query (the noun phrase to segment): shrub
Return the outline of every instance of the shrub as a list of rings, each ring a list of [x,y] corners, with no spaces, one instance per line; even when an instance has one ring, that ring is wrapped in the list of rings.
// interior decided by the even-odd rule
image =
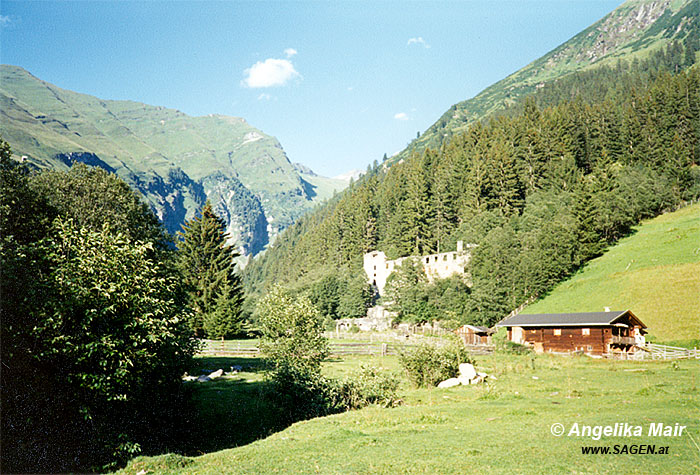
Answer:
[[[261,351],[275,369],[284,369],[292,374],[302,375],[319,371],[321,363],[329,353],[328,341],[323,335],[323,323],[320,313],[307,297],[302,295],[294,298],[287,292],[280,287],[276,287],[258,302],[256,312],[261,334],[260,345]]]
[[[496,333],[492,335],[492,340],[497,351],[513,354],[527,354],[532,351],[529,347],[508,340],[506,327],[499,327]]]
[[[153,426],[173,424],[183,369],[197,347],[184,323],[182,308],[176,303],[177,279],[151,257],[156,254],[151,243],[134,242],[120,233],[114,235],[107,222],[100,232],[77,227],[71,219],[64,221],[57,219],[51,236],[40,243],[48,271],[36,285],[43,285],[42,300],[36,301],[31,314],[22,314],[24,325],[7,328],[2,334],[15,336],[12,342],[27,341],[31,346],[14,348],[11,354],[12,372],[3,372],[3,382],[11,382],[12,391],[2,397],[13,410],[2,415],[11,418],[3,437],[13,441],[15,457],[5,468],[11,471],[41,470],[46,471],[65,471],[112,467],[117,462],[139,453],[144,446],[155,444]],[[16,310],[3,302],[3,312]],[[169,401],[155,405],[152,401]]]
[[[399,381],[393,374],[385,372],[373,367],[361,367],[359,372],[346,380],[340,381],[324,377],[318,372],[311,372],[285,366],[277,369],[271,375],[272,384],[266,396],[273,401],[285,423],[292,423],[298,421],[361,408],[373,404],[389,407],[397,406],[400,401],[397,395]]]
[[[518,354],[521,355],[531,353],[532,349],[527,346],[517,343],[510,341],[506,341],[501,348],[502,351],[514,354]]]
[[[344,411],[346,409],[336,382],[324,377],[318,372],[307,371],[289,366],[280,366],[270,374],[271,385],[266,397],[271,399],[280,412],[280,416],[285,424],[290,424],[294,422]]]
[[[373,404],[377,404],[386,407],[393,407],[399,403],[397,392],[399,381],[394,374],[383,371],[375,367],[362,365],[359,371],[350,378],[344,381],[341,387],[343,392],[343,400],[347,409],[358,409]]]
[[[261,348],[270,365],[269,378],[272,384],[268,396],[279,409],[284,422],[288,423],[362,407],[373,403],[391,405],[395,404],[398,381],[393,376],[384,374],[373,368],[362,368],[356,378],[340,382],[323,376],[320,371],[321,362],[328,354],[328,341],[322,336],[323,326],[320,313],[307,297],[301,296],[294,298],[278,286],[261,300],[257,308],[258,318],[262,334]]]
[[[460,363],[474,363],[467,350],[459,341],[453,340],[448,344],[441,346],[422,344],[400,354],[399,359],[400,363],[406,372],[410,380],[416,387],[433,386],[444,380],[458,376]]]

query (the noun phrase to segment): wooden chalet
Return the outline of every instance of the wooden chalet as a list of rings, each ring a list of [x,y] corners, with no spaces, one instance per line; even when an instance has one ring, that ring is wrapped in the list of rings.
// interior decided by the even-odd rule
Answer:
[[[454,331],[464,342],[467,345],[486,345],[491,344],[491,335],[494,331],[484,326],[464,325],[461,327]]]
[[[581,313],[541,314],[519,314],[505,319],[497,324],[496,327],[506,327],[509,341],[530,346],[538,353],[549,352],[581,352],[591,355],[634,353],[639,346],[643,345],[647,327],[630,310]]]

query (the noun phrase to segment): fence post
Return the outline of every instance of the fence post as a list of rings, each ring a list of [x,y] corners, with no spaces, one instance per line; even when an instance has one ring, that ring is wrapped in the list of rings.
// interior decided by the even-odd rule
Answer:
[[[387,345],[386,343],[382,343],[382,356],[386,356],[387,354]]]

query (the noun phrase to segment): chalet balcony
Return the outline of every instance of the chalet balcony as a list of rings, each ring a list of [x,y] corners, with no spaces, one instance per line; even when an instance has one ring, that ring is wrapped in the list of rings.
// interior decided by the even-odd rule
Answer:
[[[616,336],[612,336],[612,338],[610,342],[611,344],[624,345],[635,345],[635,338],[633,337]]]

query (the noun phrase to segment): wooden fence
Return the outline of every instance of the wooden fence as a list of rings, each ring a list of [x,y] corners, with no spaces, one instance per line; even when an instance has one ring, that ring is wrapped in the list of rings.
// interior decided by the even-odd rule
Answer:
[[[665,360],[670,359],[700,359],[700,352],[697,348],[693,349],[648,343],[644,347],[644,353],[645,359],[661,359]]]
[[[330,343],[330,354],[334,356],[357,355],[379,355],[383,356],[392,355],[398,355],[403,347],[410,346],[406,344],[401,345],[385,343]],[[256,341],[247,342],[243,341],[209,340],[203,340],[204,345],[199,354],[207,356],[259,356],[259,349]]]
[[[397,355],[403,350],[416,344],[406,342],[401,344],[376,342],[342,343],[334,342],[330,344],[330,355],[335,356],[358,355],[369,355],[390,356]],[[203,346],[199,354],[206,356],[259,356],[259,349],[255,340],[247,341],[203,340]],[[472,345],[467,347],[469,351],[478,354],[483,354],[493,352],[493,347],[485,345]]]
[[[206,356],[257,356],[259,353],[258,343],[254,340],[249,341],[231,340],[202,340],[203,345],[199,354]]]

